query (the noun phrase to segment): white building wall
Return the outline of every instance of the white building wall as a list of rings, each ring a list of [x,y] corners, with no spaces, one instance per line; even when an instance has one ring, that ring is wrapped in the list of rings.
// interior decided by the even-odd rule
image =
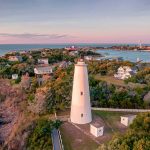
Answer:
[[[103,136],[104,128],[105,127],[99,127],[101,128],[97,128],[97,137],[102,136]]]
[[[12,74],[12,79],[14,80],[18,79],[18,74]]]
[[[133,121],[136,117],[136,115],[132,115],[134,116],[127,116],[129,117],[123,116],[121,116],[121,123],[125,125],[125,126],[129,126]]]
[[[128,126],[128,118],[126,117],[121,117],[121,123],[126,126]]]
[[[92,125],[90,125],[90,133],[94,135],[96,137],[103,136],[104,130],[104,126],[100,127],[98,127],[98,128]]]
[[[38,68],[34,68],[34,73],[37,74],[49,74],[53,72],[53,71],[52,67],[36,67]]]
[[[95,136],[97,137],[97,129],[92,125],[90,125],[90,133]]]
[[[74,75],[73,88],[72,95],[71,112],[71,122],[79,124],[83,124],[90,123],[92,121],[91,110],[90,100],[89,89],[88,77],[87,66],[84,62],[79,61],[75,66]]]

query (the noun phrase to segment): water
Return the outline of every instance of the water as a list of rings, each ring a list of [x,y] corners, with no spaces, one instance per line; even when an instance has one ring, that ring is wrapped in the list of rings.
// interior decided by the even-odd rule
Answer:
[[[0,44],[0,56],[6,54],[7,52],[17,50],[17,51],[24,50],[38,49],[43,48],[63,48],[67,46],[71,46],[74,45],[80,47],[90,46],[97,47],[108,47],[113,46],[118,44]],[[150,52],[129,51],[125,51],[109,50],[98,50],[98,52],[104,55],[108,54],[108,56],[117,57],[123,57],[124,60],[128,60],[134,62],[139,58],[143,60],[143,62],[150,62]],[[136,45],[134,44],[129,44],[132,45]],[[118,45],[120,45],[119,43]]]
[[[121,57],[125,60],[131,61],[132,62],[136,62],[138,57],[140,60],[143,60],[143,62],[150,62],[150,52],[140,51],[126,51],[112,50],[99,50],[96,52],[100,53],[105,56],[114,57]]]
[[[108,47],[109,45],[109,47],[114,45],[118,45],[116,44],[91,44],[93,43],[87,44],[75,44],[72,43],[68,44],[0,44],[0,55],[3,55],[8,52],[16,50],[20,51],[21,50],[29,50],[33,49],[48,48],[63,48],[67,46],[71,46],[73,45],[81,47],[88,46],[101,47],[99,46],[104,47]]]

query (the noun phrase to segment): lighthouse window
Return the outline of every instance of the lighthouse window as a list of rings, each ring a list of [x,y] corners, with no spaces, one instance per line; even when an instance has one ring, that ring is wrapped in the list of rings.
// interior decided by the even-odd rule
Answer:
[[[83,117],[83,114],[81,114],[81,117]]]
[[[83,95],[83,92],[81,92],[81,95]]]

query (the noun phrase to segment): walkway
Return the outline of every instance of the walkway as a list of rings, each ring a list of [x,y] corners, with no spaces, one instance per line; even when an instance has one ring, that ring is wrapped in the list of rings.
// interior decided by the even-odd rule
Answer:
[[[150,112],[150,109],[125,109],[111,108],[98,108],[92,107],[92,110],[107,111],[111,111],[120,112]]]
[[[62,150],[60,144],[59,134],[57,129],[53,129],[52,132],[51,136],[52,135],[53,146],[53,150]]]

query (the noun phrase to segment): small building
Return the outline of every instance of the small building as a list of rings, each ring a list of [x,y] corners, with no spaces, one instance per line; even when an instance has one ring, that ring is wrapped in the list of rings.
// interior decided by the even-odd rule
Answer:
[[[25,51],[21,51],[18,53],[23,54],[27,54],[29,52]]]
[[[136,115],[130,114],[128,115],[121,116],[121,124],[126,125],[124,126],[129,126],[133,121],[136,117]]]
[[[78,55],[78,51],[70,51],[69,54],[71,56],[77,56]]]
[[[38,64],[44,64],[48,65],[49,64],[48,59],[49,58],[40,58],[42,59],[38,59]]]
[[[73,64],[69,61],[70,62],[63,61],[59,63],[59,67],[62,68],[66,68],[70,65]]]
[[[52,66],[39,66],[41,67],[36,67],[34,68],[34,72],[36,75],[40,75],[49,74],[53,73],[53,69]]]
[[[72,51],[76,51],[77,49],[77,47],[73,46],[69,47],[65,47],[65,50]]]
[[[90,133],[96,137],[103,136],[104,132],[104,125],[96,122],[91,124],[90,125]]]
[[[93,56],[84,56],[84,59],[87,60],[93,60]]]
[[[114,74],[114,76],[115,78],[124,80],[127,79],[133,75],[137,73],[137,70],[128,66],[122,66],[118,68],[117,74]]]
[[[14,62],[18,62],[16,61],[21,62],[22,61],[22,57],[20,56],[10,56],[9,55],[8,60]]]
[[[18,74],[12,74],[12,79],[14,80],[18,79]]]

